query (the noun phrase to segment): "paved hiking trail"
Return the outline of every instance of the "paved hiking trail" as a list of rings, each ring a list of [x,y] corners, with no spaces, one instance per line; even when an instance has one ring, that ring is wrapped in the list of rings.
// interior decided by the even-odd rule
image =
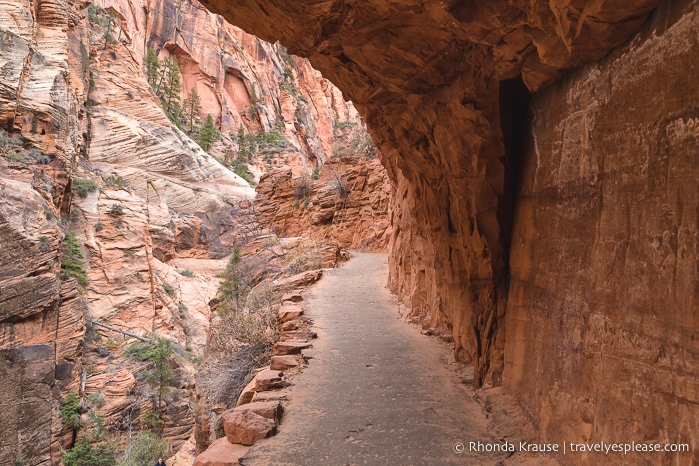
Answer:
[[[326,271],[322,280],[304,293],[309,314],[319,337],[314,342],[313,358],[303,372],[292,379],[291,397],[277,435],[258,442],[243,459],[243,465],[443,465],[492,465],[504,458],[500,453],[468,453],[468,441],[494,442],[487,432],[487,422],[480,407],[447,367],[447,358],[452,358],[435,339],[423,335],[399,318],[396,299],[385,289],[387,270],[385,254],[354,253],[354,258],[341,268]],[[456,453],[453,446],[458,442],[466,444],[466,452]]]

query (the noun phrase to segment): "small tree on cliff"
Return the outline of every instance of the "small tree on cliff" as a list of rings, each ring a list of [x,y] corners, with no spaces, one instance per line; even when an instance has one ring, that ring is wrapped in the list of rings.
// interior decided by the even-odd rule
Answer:
[[[144,62],[146,69],[146,76],[149,83],[157,95],[158,93],[158,84],[160,80],[161,76],[161,64],[159,59],[154,49],[150,47],[147,49],[147,53]]]
[[[188,97],[184,99],[182,106],[182,115],[185,128],[191,134],[193,134],[195,130],[199,125],[202,108],[200,98],[195,88],[192,88],[189,93]]]
[[[113,466],[116,461],[116,447],[113,442],[107,438],[107,430],[102,419],[95,411],[95,407],[91,406],[88,415],[89,420],[86,426],[84,433],[68,452],[64,452],[61,459],[64,466]]]
[[[162,63],[162,69],[161,74],[163,77],[159,96],[164,110],[169,119],[179,126],[181,111],[181,103],[180,99],[181,89],[181,81],[178,64],[176,58],[172,57],[167,57]],[[158,88],[155,92],[158,93]]]
[[[149,367],[145,371],[141,373],[146,383],[155,389],[157,393],[156,414],[159,419],[162,408],[162,397],[168,391],[168,387],[175,381],[175,376],[174,372],[170,366],[169,361],[174,351],[172,341],[166,338],[161,337],[147,342],[137,342],[127,347],[123,354],[128,355],[139,361],[149,363]]]
[[[200,146],[204,150],[209,153],[213,145],[220,137],[220,132],[214,124],[213,119],[209,114],[200,132],[199,136],[196,141]]]

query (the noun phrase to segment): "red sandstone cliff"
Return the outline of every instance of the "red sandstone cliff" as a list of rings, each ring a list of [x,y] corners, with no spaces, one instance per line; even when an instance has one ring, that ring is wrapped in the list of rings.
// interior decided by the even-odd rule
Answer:
[[[365,160],[358,156],[349,156],[327,162],[319,173],[319,180],[312,180],[306,174],[294,178],[292,170],[287,168],[272,171],[261,178],[256,190],[255,210],[262,223],[282,237],[304,236],[338,245],[342,248],[373,251],[385,251],[390,235],[389,214],[390,185],[385,171],[378,160]]]
[[[697,1],[663,2],[648,0],[625,2],[541,1],[437,2],[378,0],[358,4],[344,1],[301,4],[264,0],[235,3],[207,0],[203,3],[250,32],[282,43],[304,57],[342,88],[367,119],[395,188],[390,287],[403,296],[423,325],[453,335],[457,359],[476,365],[476,384],[503,384],[520,399],[547,441],[591,441],[638,438],[696,443],[698,347],[696,285],[697,224],[696,167],[694,152],[697,67]],[[664,463],[698,461],[696,452],[662,457]],[[605,461],[622,462],[621,457],[605,457]],[[593,62],[581,71],[570,70]]]
[[[301,173],[330,158],[339,149],[335,126],[346,125],[356,134],[366,133],[361,120],[351,104],[305,60],[291,58],[283,49],[243,33],[193,2],[103,3],[89,12],[86,4],[46,1],[33,6],[18,1],[0,4],[0,126],[13,138],[0,141],[0,369],[7,375],[1,383],[12,409],[3,409],[0,436],[0,464],[21,458],[35,464],[56,464],[60,446],[70,441],[70,432],[62,426],[57,408],[70,388],[84,396],[98,393],[105,404],[98,410],[112,428],[126,429],[149,409],[148,395],[134,375],[139,366],[120,354],[132,340],[118,331],[166,336],[180,343],[178,362],[179,385],[170,389],[163,433],[176,446],[191,435],[195,417],[189,405],[195,371],[191,361],[203,353],[212,312],[209,303],[216,295],[230,246],[239,238],[241,226],[235,216],[240,200],[255,195],[248,184],[220,162],[241,150],[236,137],[241,124],[248,136],[279,131],[283,142],[273,147],[260,145],[249,161],[256,176],[284,163]],[[213,114],[224,137],[208,155],[167,119],[144,74],[143,59],[147,46],[178,59],[184,98],[188,90],[196,87],[202,99],[202,117]],[[75,232],[84,260],[86,285],[60,280],[61,246],[67,230]],[[78,196],[79,183],[95,183]],[[253,112],[251,99],[255,93],[259,98]]]

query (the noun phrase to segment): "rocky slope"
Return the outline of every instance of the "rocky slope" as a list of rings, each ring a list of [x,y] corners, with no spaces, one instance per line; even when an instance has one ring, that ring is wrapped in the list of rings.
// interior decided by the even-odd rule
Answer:
[[[121,353],[134,339],[126,334],[166,336],[177,342],[178,384],[169,390],[163,433],[176,447],[191,435],[195,421],[191,403],[196,361],[205,348],[212,311],[210,303],[216,294],[231,246],[241,238],[240,203],[255,195],[251,186],[224,164],[241,153],[240,127],[251,142],[247,161],[257,177],[276,165],[288,164],[300,175],[344,150],[335,127],[350,127],[351,134],[366,134],[356,109],[305,60],[290,57],[281,47],[261,41],[229,25],[194,2],[151,2],[143,5],[126,2],[102,2],[92,7],[72,1],[43,1],[38,4],[11,1],[0,4],[0,220],[0,370],[3,390],[0,464],[20,459],[26,464],[57,464],[60,450],[72,442],[72,432],[62,424],[57,407],[70,389],[81,393],[84,409],[88,395],[99,394],[99,412],[111,428],[124,430],[144,424],[152,393],[135,376],[143,367]],[[149,46],[165,57],[177,57],[183,99],[193,87],[201,94],[202,118],[213,115],[223,136],[209,155],[167,118],[144,73],[144,57]],[[80,285],[65,272],[68,231],[75,233],[86,281]]]
[[[206,0],[203,4],[249,31],[269,40],[280,40],[292,52],[302,55],[340,87],[362,111],[383,154],[382,159],[396,188],[392,224],[390,287],[402,295],[425,326],[454,336],[456,357],[476,365],[475,383],[503,384],[518,396],[548,441],[636,439],[697,442],[697,401],[696,280],[697,226],[696,167],[693,156],[696,66],[697,1],[638,0],[630,2],[498,1],[482,3],[377,0],[360,4],[343,1],[303,4],[263,0],[240,2]],[[678,461],[678,455],[666,455],[662,462]],[[604,457],[621,463],[621,457]]]
[[[385,251],[390,237],[389,213],[390,185],[385,171],[378,160],[364,160],[358,156],[349,156],[329,161],[320,169],[318,180],[312,180],[306,175],[294,177],[292,169],[278,169],[263,176],[256,188],[255,210],[261,222],[281,237],[303,236],[337,245],[342,248],[371,251]]]

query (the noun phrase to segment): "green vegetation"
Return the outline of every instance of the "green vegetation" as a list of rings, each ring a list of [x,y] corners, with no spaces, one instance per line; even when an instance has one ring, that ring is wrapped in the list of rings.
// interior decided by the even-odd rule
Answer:
[[[137,342],[130,345],[125,349],[124,354],[130,356],[139,361],[148,363],[148,368],[138,375],[150,386],[155,389],[158,395],[155,415],[158,422],[160,419],[160,413],[162,410],[162,397],[168,390],[168,386],[172,384],[175,380],[175,376],[174,372],[170,366],[169,361],[174,351],[172,341],[166,338],[161,337],[147,342]],[[156,428],[159,429],[159,425],[156,422]]]
[[[184,125],[186,129],[190,134],[194,134],[200,125],[200,116],[202,111],[201,100],[195,88],[192,88],[189,92],[188,97],[184,99],[182,106],[182,116]]]
[[[241,296],[247,293],[247,288],[243,283],[241,266],[240,262],[241,258],[241,251],[239,247],[236,246],[232,248],[230,257],[225,271],[221,276],[223,280],[220,288],[220,292],[224,300],[235,300],[236,306],[239,305]]]
[[[0,129],[0,153],[6,153],[9,159],[12,153],[7,153],[12,149],[18,148],[22,146],[22,142],[19,138],[10,137],[4,129]],[[17,150],[13,151],[20,156],[23,159],[25,158]],[[26,160],[12,160],[17,161],[24,163],[26,162]],[[13,156],[17,159],[17,155]]]
[[[250,106],[250,110],[254,113],[256,113],[260,110],[261,106],[264,102],[264,98],[257,95],[255,83],[251,83],[251,89],[249,97]]]
[[[335,130],[342,130],[346,128],[353,127],[355,127],[357,124],[354,122],[346,120],[347,121],[340,121],[336,119],[335,119],[333,123],[333,126]]]
[[[115,216],[120,216],[124,214],[124,210],[122,205],[118,203],[113,203],[108,212],[110,215]]]
[[[111,174],[106,181],[107,186],[112,187],[119,189],[121,189],[126,185],[124,179],[120,176],[112,175]]]
[[[210,152],[213,145],[220,137],[220,131],[215,126],[211,115],[208,115],[206,120],[200,132],[199,136],[196,140],[197,144],[206,152]]]
[[[9,161],[16,163],[27,163],[27,159],[25,158],[23,154],[17,151],[12,151],[6,155],[6,159]]]
[[[159,97],[165,113],[171,121],[180,127],[181,113],[181,105],[180,101],[181,85],[181,81],[177,59],[174,57],[168,57],[162,62],[161,69],[161,77],[159,81],[159,87],[155,90]]]
[[[155,463],[159,457],[167,457],[171,446],[166,440],[160,439],[155,433],[148,431],[141,431],[132,438],[123,458],[118,464],[118,466],[137,466],[150,465]]]
[[[279,46],[279,55],[284,61],[288,66],[295,67],[296,65],[295,58],[291,55],[288,52],[287,48],[283,46]]]
[[[65,466],[113,466],[116,461],[116,447],[110,443],[97,440],[93,437],[81,437],[69,452],[64,452],[61,463]]]
[[[238,156],[242,161],[246,162],[259,155],[268,155],[281,153],[288,149],[291,145],[282,133],[283,127],[282,123],[278,122],[272,131],[256,135],[252,133],[246,133],[244,127],[241,125],[236,136],[231,135],[232,138],[238,142]]]
[[[180,272],[181,275],[186,277],[190,277],[190,278],[194,276],[194,272],[190,269],[186,269]]]
[[[72,186],[73,191],[81,198],[86,198],[89,193],[97,190],[98,186],[96,182],[92,180],[86,179],[73,179]]]
[[[113,466],[116,462],[116,446],[107,439],[107,430],[101,417],[95,413],[95,408],[99,405],[93,404],[101,401],[98,394],[94,394],[87,398],[90,405],[90,409],[88,413],[88,422],[84,433],[68,452],[63,452],[61,460],[64,466]]]
[[[158,97],[165,113],[168,117],[176,126],[181,127],[182,123],[182,111],[180,98],[181,88],[181,79],[177,59],[173,56],[167,57],[161,61],[158,57],[156,53],[152,48],[148,48],[144,61],[146,68],[146,72],[147,80]]]
[[[310,177],[312,181],[313,180],[318,180],[321,169],[322,171],[323,166],[322,164],[318,164],[314,169]]]
[[[106,50],[109,44],[110,45],[118,43],[118,40],[113,36],[116,23],[116,14],[113,12],[93,4],[88,7],[88,20],[91,25],[97,27],[103,27],[104,31],[102,37],[104,40],[104,49]]]
[[[84,286],[88,284],[84,267],[84,257],[80,250],[80,245],[74,233],[71,231],[67,232],[61,247],[61,277],[64,281],[70,278],[75,278],[79,285]]]
[[[65,398],[61,402],[59,410],[61,417],[62,424],[74,430],[78,429],[80,426],[80,413],[79,413],[81,405],[80,398],[77,392],[70,390]]]
[[[166,293],[170,296],[173,297],[175,294],[175,288],[171,285],[168,283],[163,283],[163,288]]]
[[[144,62],[146,69],[146,78],[160,101],[164,111],[173,124],[182,129],[206,152],[210,152],[214,143],[220,139],[220,131],[216,126],[211,115],[207,116],[206,121],[201,121],[200,116],[202,111],[201,98],[195,88],[190,89],[186,98],[181,100],[182,85],[180,75],[179,67],[176,57],[170,56],[161,60],[154,49],[148,48]]]

